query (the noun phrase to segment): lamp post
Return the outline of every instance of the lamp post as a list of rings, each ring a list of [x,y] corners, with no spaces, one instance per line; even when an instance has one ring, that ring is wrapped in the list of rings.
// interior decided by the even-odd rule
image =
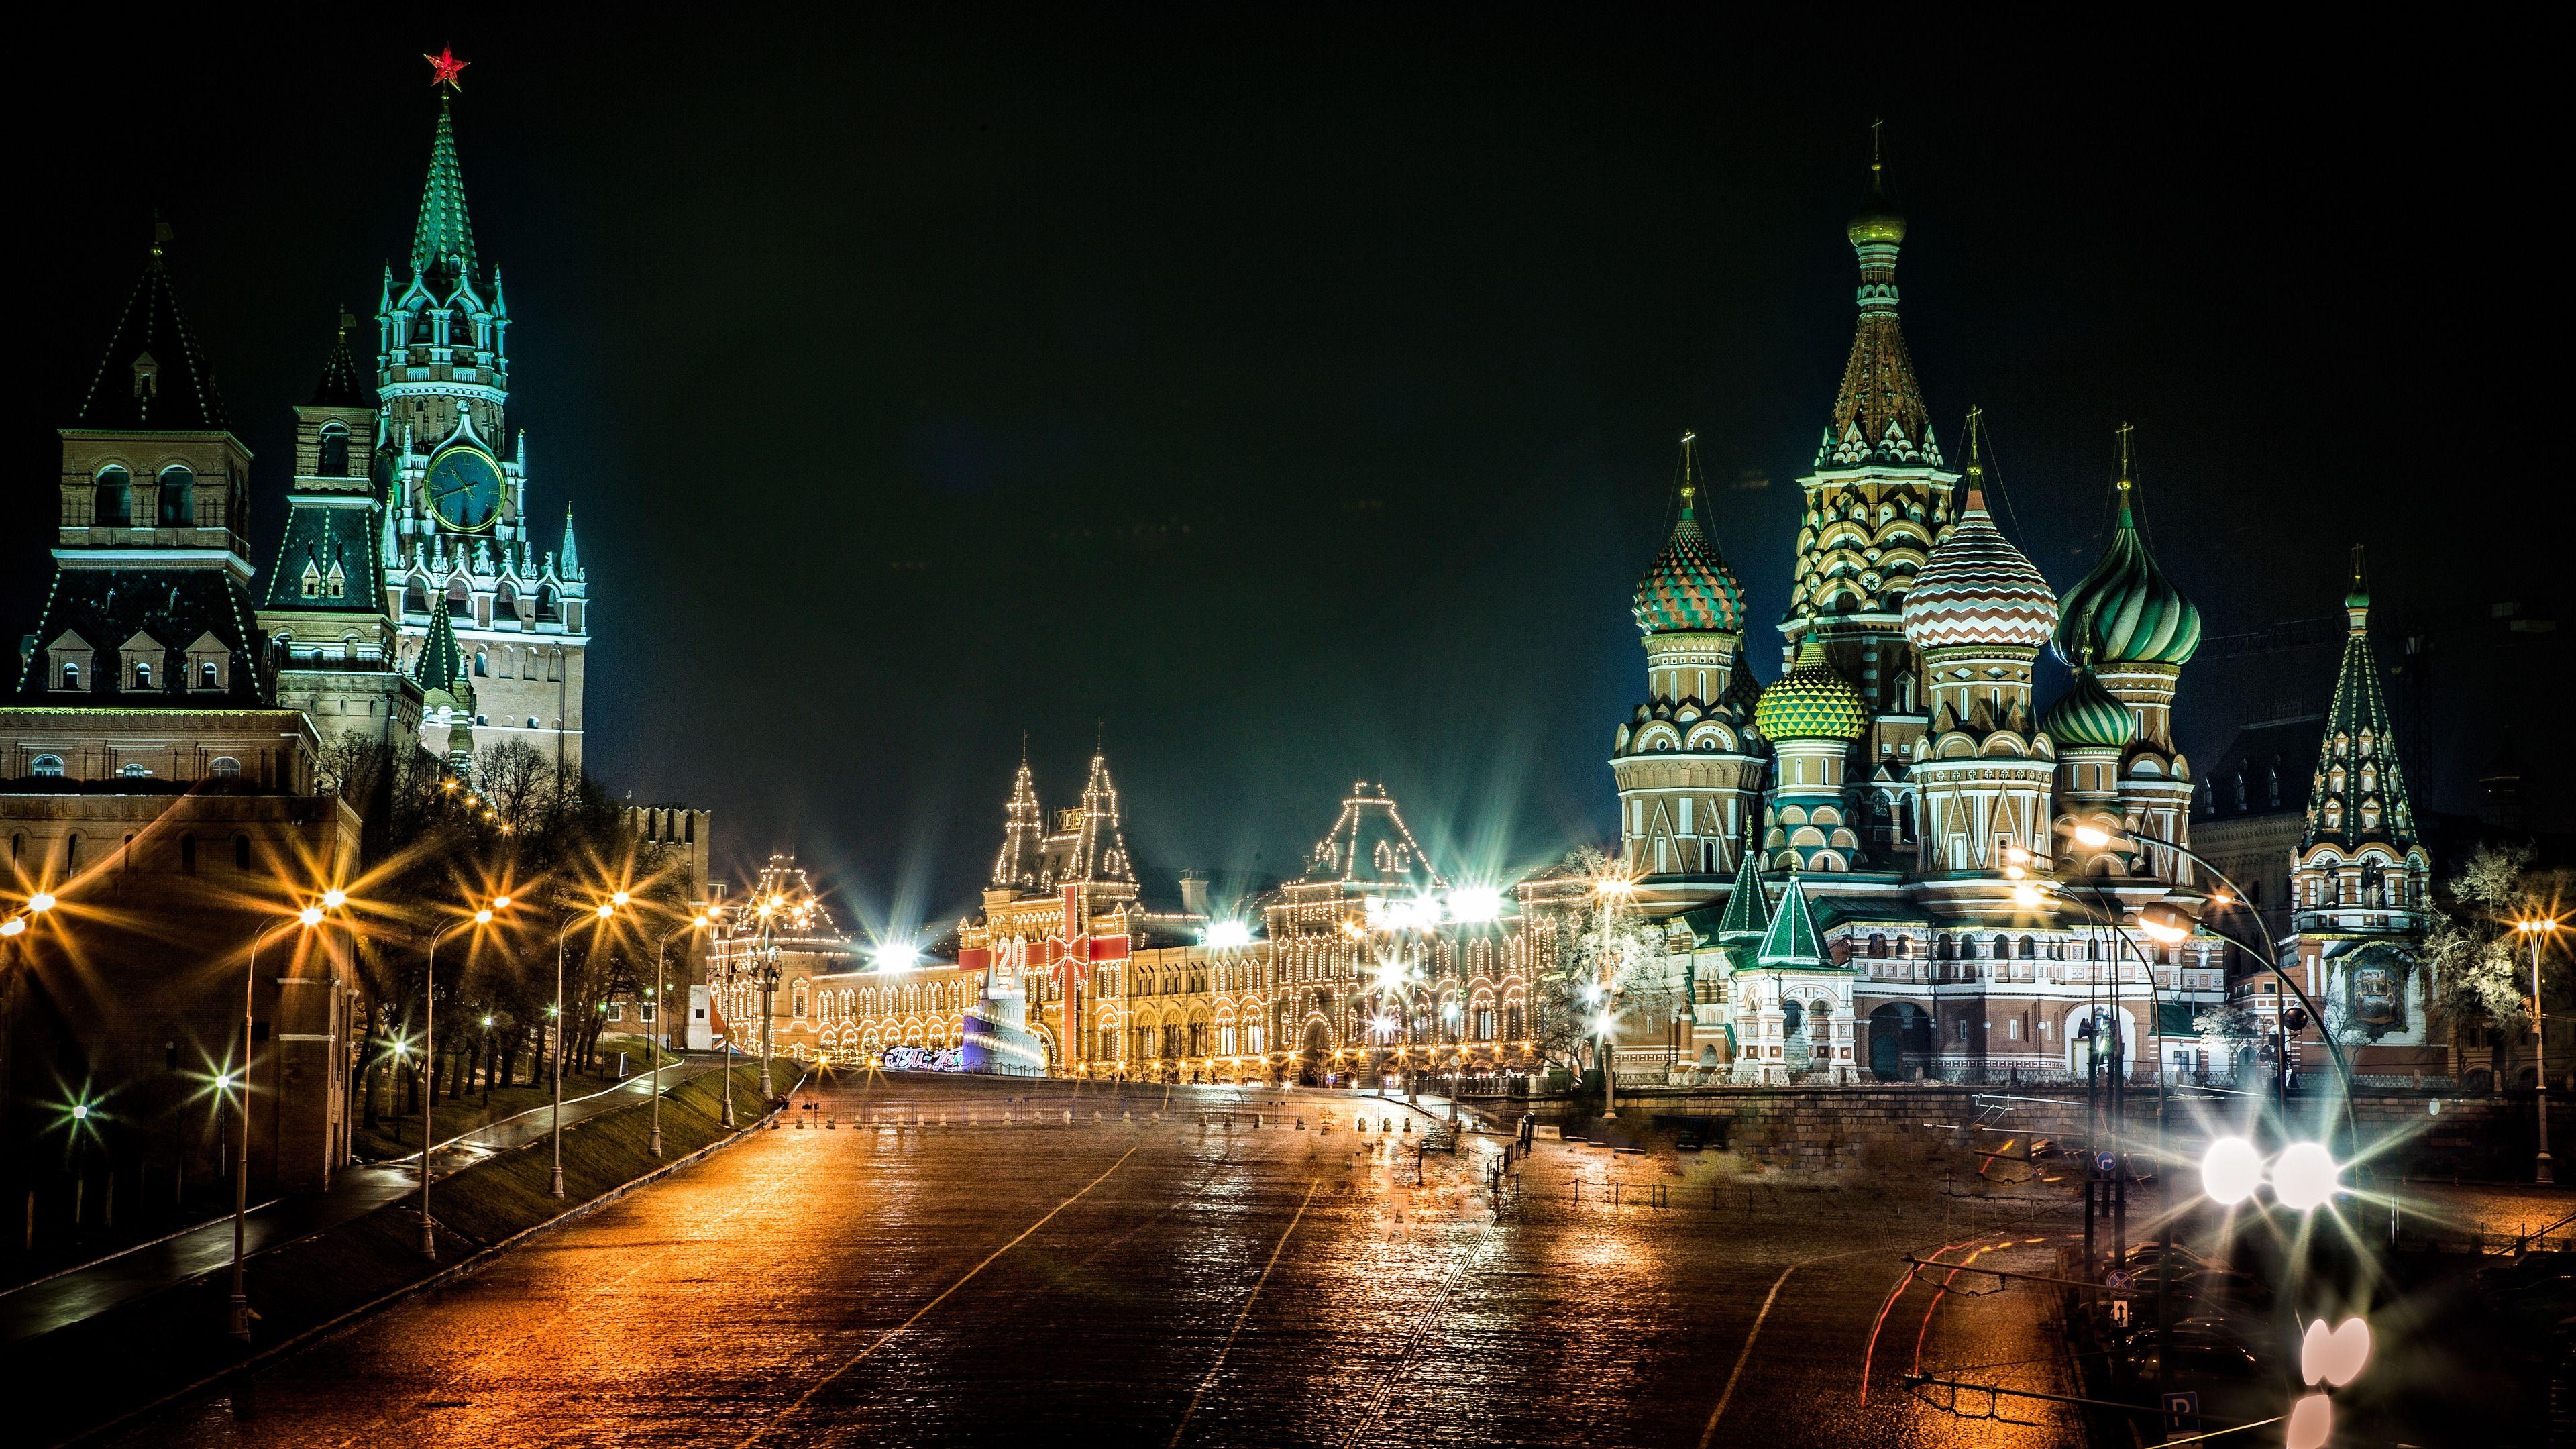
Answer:
[[[630,903],[630,895],[619,889],[606,901],[594,907],[567,913],[558,934],[558,963],[552,1083],[552,1162],[550,1194],[559,1199],[565,1196],[561,1149],[562,1136],[561,1097],[564,1059],[567,1045],[568,1023],[564,1008],[565,960],[567,938],[570,930],[585,918],[604,924]]]
[[[1609,874],[1596,881],[1595,890],[1602,898],[1597,988],[1601,997],[1600,1010],[1592,1024],[1599,1042],[1598,1054],[1604,1076],[1604,1119],[1615,1118],[1615,1000],[1617,989],[1610,962],[1611,922],[1618,902],[1634,892],[1634,884],[1622,874]]]
[[[663,1048],[668,1040],[668,1027],[665,972],[668,944],[683,931],[694,932],[708,925],[708,917],[701,912],[685,925],[665,933],[657,950],[657,972],[654,1011],[660,1041],[649,1041],[654,1053],[652,1092],[653,1102],[650,1153],[659,1159],[663,1154],[660,1114],[661,1093],[659,1084]]]
[[[2279,984],[2297,997],[2308,1019],[2323,1027],[2324,1015],[2295,979],[2281,967],[2277,951],[2264,934],[2258,912],[2255,942],[2260,948],[2260,959]],[[2246,898],[2243,888],[2213,863],[2179,843],[2152,836],[2131,836],[2131,842],[2160,846],[2201,867],[2226,888],[2225,893],[2241,904]],[[2341,1088],[2349,1142],[2357,1147],[2359,1136],[2351,1101],[2353,1086],[2349,1065],[2330,1031],[2320,1032]],[[2187,933],[2190,917],[2179,909],[2161,901],[2140,911],[2142,921],[2161,921]],[[2077,825],[2071,833],[2079,843],[2098,849],[2112,844],[2112,833],[2092,824]],[[2219,932],[2221,939],[2236,945],[2246,944]],[[2283,1056],[2286,1063],[2286,1033]]]
[[[2536,1055],[2536,1105],[2538,1132],[2538,1151],[2536,1161],[2536,1183],[2554,1186],[2554,1170],[2549,1146],[2546,1059],[2545,1018],[2541,994],[2541,950],[2543,938],[2561,928],[2556,919],[2532,919],[2516,922],[2516,929],[2530,938],[2533,988],[2533,1025]]]
[[[436,1254],[430,1204],[433,1147],[435,1143],[433,1123],[437,1089],[435,1042],[435,962],[439,945],[448,935],[465,926],[488,926],[497,911],[508,908],[510,896],[498,895],[488,906],[477,908],[470,917],[447,924],[434,933],[428,950],[424,996],[424,1070],[428,1087],[423,1099],[424,1112],[420,1175],[421,1208],[420,1255],[435,1262]]]
[[[236,1199],[229,1304],[229,1336],[246,1345],[251,1342],[251,1312],[246,1297],[245,1258],[250,1128],[249,1104],[255,1012],[256,963],[260,948],[270,937],[292,925],[308,931],[322,923],[325,907],[336,910],[346,904],[346,893],[335,887],[323,892],[320,905],[308,904],[294,914],[255,933],[246,966],[242,1072],[237,1125]]]

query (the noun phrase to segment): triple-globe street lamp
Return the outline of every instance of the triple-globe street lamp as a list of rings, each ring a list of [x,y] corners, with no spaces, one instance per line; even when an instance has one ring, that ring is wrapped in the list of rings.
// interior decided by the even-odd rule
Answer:
[[[2541,995],[2541,951],[2543,939],[2561,929],[2561,923],[2553,918],[2535,918],[2515,922],[2516,930],[2528,936],[2531,945],[2532,1011],[2536,1058],[2536,1109],[2538,1116],[2538,1149],[2536,1161],[2536,1183],[2554,1186],[2554,1169],[2549,1144],[2545,1019]]]

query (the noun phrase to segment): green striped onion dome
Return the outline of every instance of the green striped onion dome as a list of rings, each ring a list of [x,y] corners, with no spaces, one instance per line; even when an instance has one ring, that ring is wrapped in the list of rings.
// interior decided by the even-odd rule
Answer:
[[[2124,748],[2136,734],[2136,721],[2130,710],[2109,692],[2089,669],[2075,669],[2069,689],[2045,712],[2041,728],[2059,748]]]
[[[1735,631],[1741,629],[1742,597],[1741,586],[1705,536],[1695,518],[1692,489],[1684,487],[1681,512],[1670,540],[1638,583],[1633,602],[1634,618],[1642,632]]]
[[[1965,509],[1920,567],[1903,601],[1901,617],[1904,636],[1919,651],[1962,646],[1999,646],[2034,651],[2048,640],[2057,618],[2057,601],[2044,576],[1996,527],[1973,480]]]
[[[1793,740],[1851,740],[1859,738],[1868,723],[1868,711],[1858,692],[1844,676],[1825,662],[1821,641],[1811,634],[1802,646],[1794,667],[1761,693],[1754,712],[1757,731],[1774,742]]]
[[[2061,616],[2054,632],[2054,650],[2065,663],[2096,667],[2133,664],[2182,665],[2192,657],[2202,636],[2199,612],[2166,577],[2147,550],[2137,530],[2124,481],[2118,527],[2099,564],[2060,599]]]

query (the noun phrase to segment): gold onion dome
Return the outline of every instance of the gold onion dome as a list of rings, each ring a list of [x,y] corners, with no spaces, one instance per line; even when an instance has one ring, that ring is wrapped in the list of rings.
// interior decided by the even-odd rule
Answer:
[[[1855,740],[1864,732],[1869,711],[1852,683],[1825,661],[1821,641],[1811,633],[1802,645],[1794,667],[1780,679],[1762,690],[1755,708],[1755,726],[1763,736],[1775,742],[1795,740]]]
[[[1966,508],[1921,566],[1902,603],[1901,622],[1906,640],[1918,651],[1966,645],[2000,646],[2034,651],[2048,641],[2058,618],[2057,599],[2039,570],[2001,534],[1986,508],[1973,468]]]
[[[2107,690],[2089,668],[2076,668],[2068,690],[2045,712],[2041,728],[2059,748],[2091,748],[2112,749],[2125,747],[2136,734],[2136,720],[2131,711]]]
[[[1735,631],[1741,628],[1743,591],[1695,519],[1694,488],[1684,485],[1680,515],[1670,540],[1637,584],[1633,604],[1634,617],[1641,632]]]
[[[2054,650],[2070,666],[2089,660],[2093,666],[2147,664],[2179,666],[2189,661],[2200,642],[2202,626],[2199,612],[2169,580],[2148,551],[2135,524],[2128,480],[2121,480],[2118,526],[2098,565],[2060,599],[2061,616],[2054,631]]]
[[[1848,224],[1847,235],[1853,246],[1875,243],[1901,244],[1906,237],[1906,221],[1902,214],[1886,196],[1883,184],[1883,167],[1873,160],[1869,187],[1861,207]]]

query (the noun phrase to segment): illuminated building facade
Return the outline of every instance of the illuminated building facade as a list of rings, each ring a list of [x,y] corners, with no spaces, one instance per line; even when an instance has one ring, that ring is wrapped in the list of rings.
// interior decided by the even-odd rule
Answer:
[[[1648,695],[1612,737],[1624,869],[1637,911],[1669,928],[1676,977],[1690,983],[1690,1076],[1762,1083],[2081,1071],[2096,1051],[2194,1073],[2214,1065],[2194,1019],[2225,1000],[2229,949],[2210,932],[2158,943],[2139,928],[2139,909],[2168,898],[2198,910],[2206,883],[2159,839],[2188,843],[2193,777],[2170,728],[2177,683],[2200,638],[2199,616],[2148,552],[2124,467],[2109,546],[2061,598],[1988,512],[1976,415],[1964,430],[1965,466],[1954,469],[1937,439],[1900,326],[1895,266],[1907,231],[1874,163],[1866,202],[1847,230],[1859,264],[1858,316],[1847,367],[1803,491],[1781,677],[1765,688],[1750,673],[1742,592],[1715,543],[1686,437],[1679,521],[1631,601],[1646,653]],[[1659,1072],[1672,1055],[1661,1022],[1625,1021],[1621,1070]],[[2054,702],[2035,698],[2035,658],[2052,646],[2073,677]],[[2079,845],[2078,827],[2109,832],[2111,847]]]
[[[239,1140],[220,1105],[237,1102],[247,1052],[252,1190],[324,1190],[349,1159],[350,1077],[364,1020],[344,922],[302,929],[290,914],[357,872],[360,818],[320,778],[320,739],[306,713],[281,698],[281,674],[257,623],[247,551],[249,454],[229,427],[209,356],[185,321],[157,241],[70,427],[63,428],[52,587],[0,710],[0,835],[7,842],[7,912],[24,926],[0,942],[0,1186],[33,1205],[39,1238],[70,1222],[75,1178],[114,1177],[133,1201],[163,1201],[221,1180]],[[270,931],[256,974],[247,973],[249,944]],[[40,892],[59,900],[41,916],[21,911]]]
[[[568,507],[558,549],[540,549],[528,498],[529,458],[526,434],[509,426],[509,335],[512,322],[500,268],[481,255],[471,226],[449,104],[442,100],[414,238],[404,267],[387,266],[376,314],[374,481],[385,497],[375,563],[406,667],[432,646],[439,617],[453,633],[472,689],[428,704],[423,740],[434,755],[457,756],[449,730],[464,727],[481,746],[523,739],[567,772],[580,769],[588,590]]]

